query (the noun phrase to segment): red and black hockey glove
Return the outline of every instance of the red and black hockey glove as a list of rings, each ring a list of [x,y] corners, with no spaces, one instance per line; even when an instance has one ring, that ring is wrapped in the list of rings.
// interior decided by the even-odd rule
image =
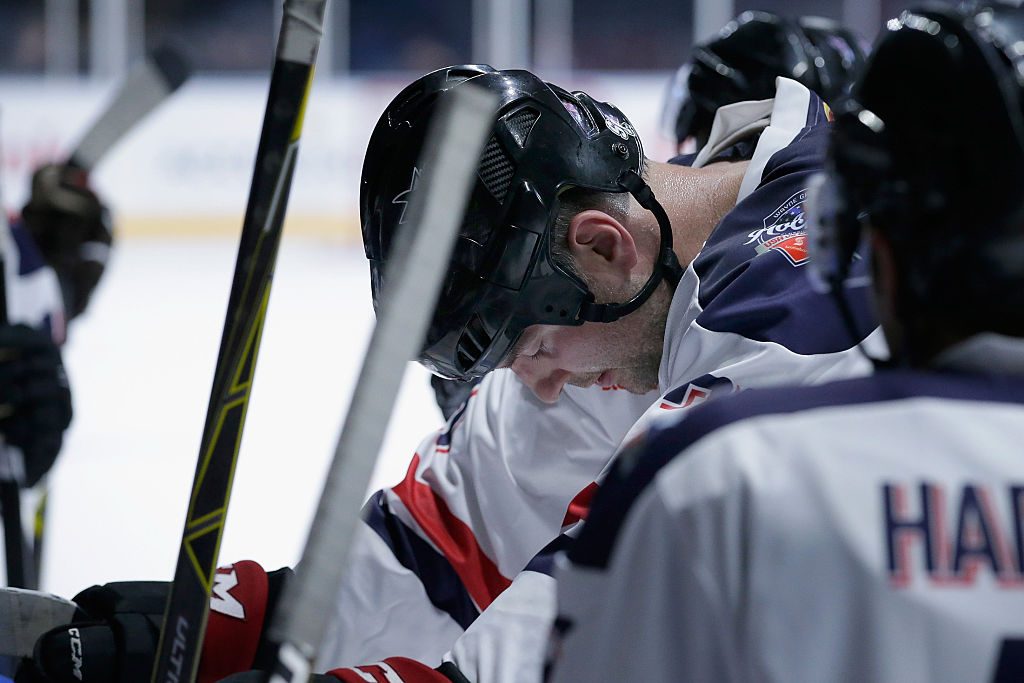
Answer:
[[[15,678],[16,683],[136,683],[150,678],[170,584],[166,582],[121,582],[92,587],[77,595],[74,600],[78,607],[71,624],[52,629],[38,639],[32,659],[23,662]],[[283,569],[267,574],[256,562],[244,561],[218,570],[198,678],[199,683],[213,683],[233,673],[253,668],[260,658],[261,637],[266,616],[273,608],[289,569]]]
[[[468,679],[451,663],[446,663],[437,669],[433,669],[419,662],[403,657],[393,657],[374,664],[332,670],[327,674],[314,674],[309,679],[311,683],[364,683],[371,681],[382,683],[469,683]],[[226,678],[220,683],[266,683],[267,672],[254,670],[236,674]]]

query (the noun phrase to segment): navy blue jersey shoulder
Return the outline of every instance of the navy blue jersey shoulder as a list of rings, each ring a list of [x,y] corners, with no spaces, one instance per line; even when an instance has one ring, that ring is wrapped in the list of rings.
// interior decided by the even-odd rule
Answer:
[[[738,334],[756,341],[778,343],[796,353],[807,355],[837,352],[850,348],[853,341],[832,299],[811,289],[804,271],[808,258],[805,213],[806,192],[811,176],[822,169],[830,129],[822,101],[812,94],[804,127],[790,144],[773,153],[764,167],[759,185],[722,219],[692,265],[699,280],[698,301],[702,310],[696,323],[712,331]],[[847,290],[857,324],[858,340],[862,339],[877,326],[870,309],[866,285]],[[852,273],[855,282],[867,273],[864,261],[859,259]]]
[[[619,532],[633,504],[662,468],[703,438],[725,427],[756,417],[796,413],[817,408],[888,402],[920,397],[927,397],[963,401],[977,401],[1024,404],[1024,380],[1012,377],[936,372],[925,373],[894,369],[868,377],[809,387],[789,387],[749,390],[698,406],[673,426],[656,430],[621,453],[608,477],[598,492],[579,538],[568,555],[575,564],[605,568]]]

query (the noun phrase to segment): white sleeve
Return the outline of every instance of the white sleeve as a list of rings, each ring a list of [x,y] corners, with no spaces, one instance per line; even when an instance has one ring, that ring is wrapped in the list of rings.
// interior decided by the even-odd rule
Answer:
[[[422,441],[402,483],[373,495],[364,510],[366,526],[356,551],[358,566],[349,571],[339,591],[331,633],[323,648],[322,663],[331,666],[348,666],[393,656],[407,656],[435,666],[453,646],[457,636],[488,608],[534,556],[561,532],[571,501],[594,481],[631,425],[654,398],[620,391],[569,388],[555,405],[541,403],[507,370],[492,372],[446,428]]]

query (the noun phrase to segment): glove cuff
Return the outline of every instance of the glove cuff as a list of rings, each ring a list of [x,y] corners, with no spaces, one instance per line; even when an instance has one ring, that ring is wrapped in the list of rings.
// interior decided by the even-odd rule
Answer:
[[[252,668],[259,647],[268,605],[268,575],[258,563],[246,560],[218,569],[215,575],[210,607],[210,613],[198,675],[197,683],[212,683],[226,677],[230,674]]]

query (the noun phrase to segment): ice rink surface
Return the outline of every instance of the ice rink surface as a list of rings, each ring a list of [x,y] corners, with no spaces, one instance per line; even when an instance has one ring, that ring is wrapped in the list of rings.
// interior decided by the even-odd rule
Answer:
[[[75,417],[51,480],[43,579],[43,589],[69,597],[88,585],[118,580],[171,579],[193,477],[237,249],[236,238],[163,239],[130,238],[117,245],[107,274],[86,316],[72,323],[64,356],[73,390]],[[360,246],[306,238],[289,238],[285,228],[219,562],[253,558],[269,570],[297,562],[373,324],[366,262]],[[410,363],[371,488],[399,480],[419,441],[441,423],[425,369]]]

